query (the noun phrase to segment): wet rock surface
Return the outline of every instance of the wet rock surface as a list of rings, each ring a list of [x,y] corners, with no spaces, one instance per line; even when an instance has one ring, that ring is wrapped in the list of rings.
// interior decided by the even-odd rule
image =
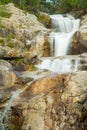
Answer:
[[[8,113],[4,119],[4,122],[5,126],[12,130],[30,130],[28,129],[35,130],[51,130],[49,129],[56,130],[86,130],[87,128],[87,103],[87,72],[85,71],[81,72],[75,73],[72,74],[59,75],[52,75],[52,74],[48,76],[45,75],[45,77],[34,81],[27,85],[27,87],[24,91],[20,93],[20,95],[16,97],[12,105],[11,106],[11,111],[8,111]]]

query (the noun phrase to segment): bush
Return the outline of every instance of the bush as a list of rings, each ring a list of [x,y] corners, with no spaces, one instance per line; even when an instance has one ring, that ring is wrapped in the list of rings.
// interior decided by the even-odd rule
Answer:
[[[60,6],[60,8],[61,12],[65,13],[73,11],[77,11],[84,10],[82,11],[87,12],[87,0],[62,0]]]

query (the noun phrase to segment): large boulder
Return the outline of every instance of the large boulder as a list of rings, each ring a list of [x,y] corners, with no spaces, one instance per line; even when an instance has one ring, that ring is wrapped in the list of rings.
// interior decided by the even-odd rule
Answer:
[[[47,55],[45,51],[45,53],[44,53],[43,48],[45,48],[46,44],[48,48],[49,44],[49,38],[46,37],[49,35],[50,30],[48,28],[47,30],[45,26],[38,21],[36,16],[32,14],[27,13],[22,10],[15,7],[14,4],[10,3],[5,6],[5,7],[7,11],[7,12],[11,13],[11,16],[9,18],[3,17],[1,17],[0,23],[1,21],[1,26],[0,28],[1,32],[3,32],[0,36],[3,37],[3,35],[5,39],[8,39],[9,38],[10,44],[11,45],[13,46],[11,47],[15,47],[15,49],[20,47],[21,50],[25,50],[26,52],[26,48],[32,55],[32,51],[35,52],[34,55],[42,56],[46,55],[48,56],[49,55],[47,51]],[[14,45],[14,40],[15,38],[17,42],[17,46]],[[8,46],[9,46],[8,44],[4,44]],[[10,39],[9,37],[10,36]],[[20,45],[21,44],[23,45]],[[40,47],[37,47],[38,46]]]
[[[5,124],[6,122],[6,126],[12,130],[38,130],[51,130],[49,129],[56,130],[86,130],[87,128],[87,72],[85,71],[81,72],[79,72],[72,74],[61,75],[59,76],[55,75],[51,75],[44,78],[42,78],[33,82],[28,86],[27,85],[27,89],[20,94],[15,100],[14,104],[13,102],[11,109],[13,111],[7,115],[9,115],[8,118],[3,119]]]
[[[19,50],[17,49],[11,48],[6,46],[4,47],[0,46],[0,58],[5,59],[3,58],[7,59],[5,58],[9,59],[8,58],[10,59],[14,58],[18,58],[23,57],[23,55],[21,51],[20,52],[20,48]]]

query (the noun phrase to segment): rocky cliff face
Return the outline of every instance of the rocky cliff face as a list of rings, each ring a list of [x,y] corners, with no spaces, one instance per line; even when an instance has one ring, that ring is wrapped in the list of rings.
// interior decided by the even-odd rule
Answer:
[[[5,6],[5,10],[12,15],[9,16],[9,18],[3,17],[0,18],[0,47],[4,47],[6,51],[6,56],[7,56],[9,52],[9,48],[11,51],[12,49],[14,53],[13,57],[19,57],[19,54],[22,53],[22,55],[26,57],[26,53],[32,57],[36,55],[39,56],[47,56],[49,52],[45,52],[44,54],[44,49],[47,49],[49,46],[49,38],[46,37],[49,35],[50,30],[46,29],[40,22],[39,23],[35,15],[31,14],[29,14],[26,12],[17,8],[11,3],[9,3],[9,4]],[[2,57],[4,56],[1,52],[0,57]],[[15,53],[18,52],[19,48],[21,48],[20,49],[19,53]],[[11,58],[11,55],[10,56]]]

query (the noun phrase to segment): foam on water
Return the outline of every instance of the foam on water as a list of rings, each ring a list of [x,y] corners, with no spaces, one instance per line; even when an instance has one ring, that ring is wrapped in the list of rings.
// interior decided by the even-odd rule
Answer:
[[[76,19],[72,16],[68,14],[66,16],[62,15],[58,15],[60,14],[56,15],[52,15],[50,16],[52,21],[52,26],[55,30],[55,32],[50,33],[50,56],[58,57],[59,56],[64,56],[68,54],[69,51],[70,53],[70,44],[71,46],[73,36],[76,31],[78,31],[80,23],[80,19]],[[74,71],[73,72],[77,70],[78,66],[79,63],[76,61],[73,66],[73,64],[72,60],[68,59],[62,59],[58,58],[52,61],[47,59],[43,60],[44,61],[40,64],[36,66],[37,68],[42,69],[49,70],[53,72],[62,73],[66,73],[70,72]]]

